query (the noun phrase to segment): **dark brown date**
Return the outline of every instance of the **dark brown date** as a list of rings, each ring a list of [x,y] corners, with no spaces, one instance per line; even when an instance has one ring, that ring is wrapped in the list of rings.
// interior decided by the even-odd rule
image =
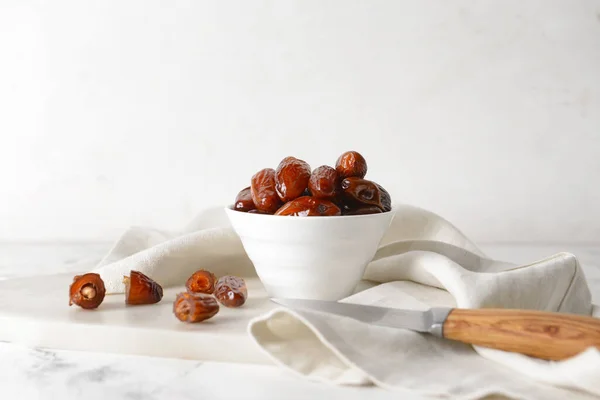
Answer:
[[[299,216],[303,217],[308,216],[337,216],[341,215],[341,210],[337,205],[327,200],[306,196],[304,196],[287,203],[278,210],[274,215],[289,216]]]
[[[362,155],[355,151],[349,151],[344,153],[337,159],[336,164],[336,169],[341,179],[349,177],[353,177],[364,178],[367,172],[367,164],[365,159]]]
[[[244,304],[248,296],[247,289],[245,282],[242,278],[234,276],[222,276],[217,282],[215,286],[214,297],[223,305],[227,307],[239,307]]]
[[[220,308],[218,303],[212,295],[202,294],[192,294],[183,292],[177,295],[173,305],[173,313],[180,321],[194,323],[203,321],[212,317],[218,313]]]
[[[313,197],[334,201],[338,195],[339,176],[336,170],[329,166],[324,165],[317,168],[311,174],[308,185],[309,190]]]
[[[269,213],[261,211],[257,209],[252,209],[254,210],[249,210],[248,213],[253,214],[271,214],[273,213]]]
[[[251,195],[256,209],[269,214],[273,214],[281,205],[281,201],[276,191],[275,170],[271,168],[266,168],[254,174],[251,180]]]
[[[389,192],[380,185],[376,183],[377,186],[380,191],[380,197],[382,208],[384,212],[391,211],[392,208],[391,199]]]
[[[69,293],[69,305],[75,304],[85,309],[95,309],[101,304],[105,296],[105,288],[104,283],[99,274],[93,273],[86,273],[86,274],[74,277],[73,282],[70,286]]]
[[[187,279],[186,284],[186,289],[191,293],[200,293],[211,294],[214,292],[216,280],[216,276],[212,272],[205,270],[198,270]]]
[[[138,271],[134,271],[132,270],[129,277],[124,275],[123,282],[125,286],[125,303],[129,305],[137,305],[152,304],[160,302],[163,296],[163,290],[160,285],[149,277]]]
[[[280,163],[277,168],[275,173],[276,189],[279,197],[284,203],[295,199],[301,196],[303,192],[307,187],[311,172],[309,164],[294,157],[285,157]]]
[[[382,213],[382,209],[376,206],[363,206],[363,207],[344,209],[343,211],[343,215],[364,215],[369,214]]]
[[[350,177],[342,180],[341,187],[344,193],[344,200],[350,209],[360,208],[362,206],[375,206],[384,211],[391,211],[391,199],[387,191],[374,182],[368,180],[355,177]]]
[[[250,187],[246,187],[240,191],[236,197],[234,205],[234,209],[238,211],[246,212],[256,209],[253,201]]]

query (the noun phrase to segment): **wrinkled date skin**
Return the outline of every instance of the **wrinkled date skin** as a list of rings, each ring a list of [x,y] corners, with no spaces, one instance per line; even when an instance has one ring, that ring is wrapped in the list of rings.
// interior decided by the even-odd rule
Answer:
[[[334,201],[338,195],[339,177],[338,172],[332,167],[324,165],[317,168],[311,174],[308,185],[309,190],[313,197],[327,200]]]
[[[329,201],[308,196],[304,196],[287,203],[278,210],[274,215],[289,216],[299,216],[303,217],[308,216],[337,216],[341,215],[341,209],[335,204]]]
[[[276,170],[275,177],[276,185],[276,189],[280,199],[285,203],[300,197],[308,185],[309,179],[311,175],[311,170],[309,164],[294,157],[286,157],[281,161]]]
[[[191,293],[197,293],[212,294],[215,289],[216,277],[211,271],[204,270],[197,271],[189,277],[186,283],[186,289]]]
[[[163,289],[159,284],[147,276],[140,272],[131,270],[129,277],[125,276],[123,278],[123,282],[126,286],[125,293],[125,302],[129,305],[139,305],[159,303],[163,296]]]
[[[272,214],[278,210],[282,203],[276,191],[275,174],[275,170],[271,168],[266,168],[254,174],[251,180],[251,195],[256,209],[265,213]]]
[[[362,155],[355,151],[349,151],[344,153],[337,159],[336,164],[336,169],[341,179],[349,177],[353,177],[364,178],[367,172],[367,164],[365,159]]]
[[[323,165],[311,172],[309,164],[302,160],[291,156],[284,158],[275,169],[266,168],[256,173],[251,180],[251,186],[240,191],[236,198],[234,209],[255,214],[273,214],[283,216],[319,216],[364,215],[391,211],[391,195],[380,185],[370,180],[364,179],[367,173],[367,162],[361,154],[355,151],[347,151],[339,156],[334,167]]]
[[[227,307],[239,307],[244,304],[248,296],[247,289],[245,282],[242,278],[233,276],[222,276],[217,282],[215,288],[214,295],[221,304]]]
[[[375,206],[379,208],[383,211],[391,211],[391,199],[387,191],[374,182],[368,180],[355,177],[351,177],[343,180],[341,184],[341,187],[344,193],[344,199],[349,209],[355,209],[367,205]]]
[[[353,208],[345,208],[343,211],[343,215],[364,215],[371,214],[382,213],[382,211],[379,207],[375,206],[361,206],[363,207]]]
[[[69,306],[74,304],[86,309],[95,309],[101,304],[105,296],[105,288],[104,283],[99,274],[93,273],[88,273],[80,276],[75,276],[69,290]]]
[[[177,294],[173,307],[173,313],[181,322],[197,323],[211,318],[219,312],[220,308],[218,303],[213,296],[205,294],[193,294],[185,292]]]
[[[234,209],[238,211],[247,212],[255,209],[255,205],[252,199],[251,188],[247,187],[240,191],[236,197],[234,205]]]
[[[380,191],[380,199],[382,207],[382,208],[384,212],[391,211],[392,207],[391,202],[391,197],[388,191],[385,189],[380,185],[376,183],[376,184]]]

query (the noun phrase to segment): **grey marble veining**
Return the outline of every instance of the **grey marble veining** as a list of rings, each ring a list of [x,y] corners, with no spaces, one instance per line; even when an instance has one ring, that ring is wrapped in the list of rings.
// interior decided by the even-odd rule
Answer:
[[[371,400],[394,399],[399,395],[376,388],[335,387],[306,381],[273,366],[265,366],[192,361],[187,360],[43,349],[32,349],[10,343],[0,342],[0,399],[87,399],[142,400],[175,399],[262,399],[339,399],[350,400],[367,398]],[[110,248],[110,243],[84,244],[28,244],[0,243],[0,278],[5,278],[62,272],[77,272],[87,270],[96,264]],[[600,246],[586,245],[525,245],[487,244],[480,247],[490,256],[497,259],[518,263],[532,262],[562,251],[570,252],[576,255],[582,264],[596,303],[600,303]]]
[[[179,400],[216,399],[259,399],[263,400],[298,399],[333,399],[356,400],[368,397],[374,400],[395,398],[392,394],[374,387],[363,388],[337,387],[300,380],[289,373],[274,367],[266,366],[189,361],[184,360],[79,352],[57,351],[24,348],[12,344],[0,343],[0,399],[71,399],[154,400],[175,399]]]

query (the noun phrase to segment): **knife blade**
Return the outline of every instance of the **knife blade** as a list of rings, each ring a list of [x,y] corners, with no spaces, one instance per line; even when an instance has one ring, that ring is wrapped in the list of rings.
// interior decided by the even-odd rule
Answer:
[[[357,320],[375,325],[396,328],[403,328],[415,331],[430,333],[436,336],[441,336],[441,325],[451,310],[451,308],[434,308],[424,311],[401,309],[387,308],[374,306],[335,302],[329,301],[281,298],[271,298],[272,301],[281,305],[293,308],[305,308],[348,317]]]
[[[319,300],[280,298],[271,298],[274,302],[289,308],[310,310],[347,317],[370,324],[400,329],[407,329],[469,344],[522,354],[546,360],[562,360],[576,355],[590,347],[600,348],[600,319],[582,315],[519,309],[480,309],[434,308],[424,311],[410,310]]]

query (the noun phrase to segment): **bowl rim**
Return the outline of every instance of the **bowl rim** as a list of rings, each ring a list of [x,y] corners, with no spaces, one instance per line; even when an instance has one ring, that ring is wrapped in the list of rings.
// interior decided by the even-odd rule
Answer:
[[[394,207],[389,211],[385,211],[381,213],[354,215],[326,216],[302,217],[290,218],[289,221],[311,221],[318,220],[316,221],[329,220],[356,219],[373,218],[381,217],[385,215],[386,216],[395,214],[396,211]],[[248,215],[251,218],[276,218],[278,219],[285,216],[270,214],[248,213],[249,212],[238,211],[233,208],[235,204],[231,204],[223,208],[228,213],[236,213]]]

